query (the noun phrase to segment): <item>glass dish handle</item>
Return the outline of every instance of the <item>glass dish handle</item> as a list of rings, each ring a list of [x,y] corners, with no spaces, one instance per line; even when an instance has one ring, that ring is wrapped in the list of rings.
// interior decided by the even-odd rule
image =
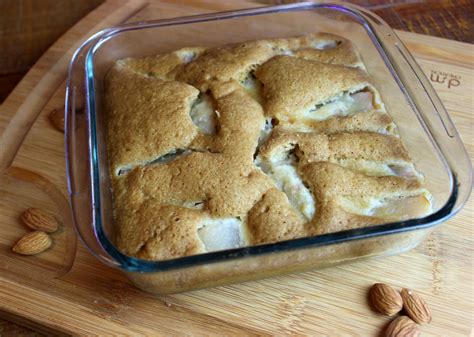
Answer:
[[[416,113],[417,117],[429,135],[434,147],[443,154],[446,160],[439,156],[449,172],[457,177],[451,181],[458,181],[458,197],[453,208],[454,215],[467,201],[471,191],[472,181],[472,163],[457,130],[443,104],[421,68],[396,34],[383,20],[368,11],[358,7],[368,22],[373,33],[377,36],[380,43],[376,43],[382,54],[386,55],[390,62],[386,62],[394,77],[398,79],[401,90],[408,93],[406,97]]]
[[[89,155],[89,150],[90,146],[84,146],[84,144],[89,144],[88,115],[88,108],[86,102],[85,78],[84,74],[85,60],[89,47],[97,39],[101,37],[103,33],[101,32],[92,37],[87,41],[83,45],[75,54],[70,64],[66,95],[65,134],[66,156],[66,163],[68,182],[68,190],[74,226],[81,240],[93,255],[94,255],[109,266],[118,267],[118,263],[106,252],[103,250],[98,238],[96,228],[93,226],[92,211],[91,207],[95,207],[91,201],[91,175]]]

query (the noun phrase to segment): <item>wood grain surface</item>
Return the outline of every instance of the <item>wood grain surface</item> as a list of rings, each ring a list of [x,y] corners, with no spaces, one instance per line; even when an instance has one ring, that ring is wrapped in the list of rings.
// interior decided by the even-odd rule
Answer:
[[[0,61],[0,103],[4,100],[29,69],[54,41],[71,26],[87,13],[105,0],[64,0],[60,1],[52,0],[2,0],[0,4]],[[474,43],[474,2],[470,0],[393,0],[389,1],[381,0],[349,0],[348,2],[362,6],[371,10],[384,19],[392,28],[455,40],[462,42]],[[267,5],[295,2],[297,0],[254,0]]]
[[[135,289],[120,272],[102,266],[82,245],[78,246],[75,264],[68,274],[58,278],[58,273],[65,268],[64,255],[69,251],[65,230],[54,235],[55,246],[50,250],[36,257],[19,257],[9,251],[13,242],[27,231],[18,221],[19,214],[27,207],[37,207],[57,216],[66,224],[64,213],[45,191],[16,175],[0,177],[0,316],[34,327],[48,333],[52,331],[88,335],[121,334],[169,335],[174,334],[254,335],[283,334],[377,336],[389,320],[370,311],[366,301],[367,289],[373,282],[386,282],[398,287],[410,287],[419,291],[427,300],[433,312],[433,322],[421,328],[425,336],[469,336],[474,323],[473,282],[474,242],[472,224],[474,206],[472,201],[455,217],[432,232],[426,241],[414,250],[402,255],[382,259],[370,260],[323,270],[291,275],[169,296],[154,296]],[[398,33],[427,74],[453,118],[472,158],[474,154],[473,123],[472,117],[474,78],[472,59],[474,55],[471,45],[408,33]],[[63,134],[52,127],[48,119],[49,112],[63,105],[65,76],[58,86],[41,92],[48,92],[50,97],[38,111],[38,116],[14,158],[12,165],[38,173],[66,195],[63,143]],[[136,0],[125,1],[107,0],[59,40],[43,57],[0,108],[0,134],[4,133],[8,124],[37,85],[43,85],[40,79],[50,72],[72,46],[89,34],[91,30],[132,14],[139,4]],[[137,20],[168,17],[248,6],[242,3],[184,2],[178,5],[171,0],[148,5],[133,17]],[[459,84],[449,86],[449,81],[439,79],[438,74],[458,80]],[[31,123],[22,122],[27,128]],[[127,5],[130,11],[122,11]]]
[[[363,7],[369,9],[384,19],[392,28],[417,33],[470,43],[474,43],[474,2],[471,0],[439,0],[435,1],[431,0],[391,0],[387,1],[373,0],[350,0],[346,1]],[[255,0],[258,2],[266,4],[281,4],[299,2],[304,0]]]
[[[31,67],[52,44],[75,23],[100,4],[104,0],[64,0],[60,1],[52,0],[1,0],[0,5],[0,58],[0,103],[5,98]]]

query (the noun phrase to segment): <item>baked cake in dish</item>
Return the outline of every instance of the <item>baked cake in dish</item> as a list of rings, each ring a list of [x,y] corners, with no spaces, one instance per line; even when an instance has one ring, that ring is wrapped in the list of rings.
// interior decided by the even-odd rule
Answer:
[[[376,88],[372,84],[354,44],[342,37],[325,33],[316,33],[311,35],[285,39],[269,39],[211,48],[184,48],[168,54],[139,58],[128,58],[117,61],[106,77],[107,146],[114,201],[114,220],[117,227],[117,246],[125,254],[145,259],[162,260],[220,250],[287,240],[425,216],[431,211],[431,197],[405,148]]]

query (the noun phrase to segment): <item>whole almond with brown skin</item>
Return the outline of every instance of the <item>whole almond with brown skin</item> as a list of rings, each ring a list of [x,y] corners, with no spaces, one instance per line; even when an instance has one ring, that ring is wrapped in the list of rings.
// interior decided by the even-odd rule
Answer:
[[[408,317],[406,316],[399,316],[392,321],[387,327],[385,331],[385,337],[416,337],[420,336],[420,331],[417,324]]]
[[[58,130],[62,132],[64,132],[64,126],[65,122],[64,120],[65,108],[64,106],[62,107],[57,109],[53,109],[50,113],[49,115],[49,119],[52,125]]]
[[[44,251],[50,247],[52,243],[51,239],[47,233],[40,231],[35,231],[27,234],[20,238],[12,248],[13,252],[24,255],[34,255],[40,253]]]
[[[56,219],[55,219],[39,209],[35,208],[29,208],[22,213],[21,218],[22,222],[28,227],[32,229],[46,232],[51,233],[57,230],[59,225]]]
[[[419,324],[427,323],[431,322],[432,318],[431,313],[424,299],[412,290],[406,288],[402,288],[401,295],[402,296],[404,309],[408,316],[410,316],[412,320]]]
[[[372,305],[374,309],[381,313],[389,316],[393,316],[402,310],[403,306],[403,302],[401,297],[399,293],[389,285],[381,283],[375,283],[371,288],[369,293],[369,297]]]

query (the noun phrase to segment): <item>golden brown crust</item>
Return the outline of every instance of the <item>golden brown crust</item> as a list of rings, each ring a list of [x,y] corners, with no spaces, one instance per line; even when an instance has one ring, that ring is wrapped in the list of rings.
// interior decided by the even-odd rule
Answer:
[[[335,41],[335,46],[323,49],[315,49],[310,46],[295,51],[295,56],[324,63],[357,67],[364,69],[366,69],[354,45],[346,39],[332,34],[325,33],[321,33],[316,35],[319,40],[331,41]]]
[[[263,196],[248,213],[248,227],[252,237],[251,239],[254,244],[258,244],[270,242],[275,242],[307,236],[304,225],[305,221],[295,210],[289,203],[285,194],[277,189],[273,188],[266,192]]]
[[[306,165],[301,168],[301,175],[315,195],[317,212],[308,227],[309,235],[314,235],[350,229],[363,227],[406,219],[406,214],[389,216],[369,216],[346,211],[338,201],[343,198],[350,198],[360,201],[373,199],[378,200],[396,200],[421,196],[426,200],[426,191],[418,179],[409,179],[393,176],[372,177],[328,162],[318,162]],[[430,210],[426,203],[413,209],[410,218],[421,216]]]
[[[119,60],[107,76],[105,97],[108,122],[108,147],[114,198],[114,215],[117,228],[117,245],[124,253],[141,258],[155,260],[168,259],[206,252],[206,246],[197,231],[211,220],[232,219],[234,225],[243,222],[249,244],[261,244],[355,228],[424,215],[429,211],[429,196],[398,136],[395,124],[385,110],[379,94],[371,84],[360,57],[352,43],[341,37],[325,33],[317,33],[301,37],[255,41],[214,48],[186,48],[168,54],[141,58]],[[309,110],[335,104],[329,114],[306,119]],[[205,98],[208,106],[204,108],[195,107]],[[275,125],[270,133],[270,120]]]
[[[218,114],[218,131],[216,135],[211,137],[205,136],[196,137],[190,147],[206,148],[215,153],[219,152],[234,157],[240,158],[240,162],[235,165],[252,165],[253,156],[264,121],[264,115],[263,110],[260,105],[247,94],[238,83],[234,81],[230,81],[219,85],[211,87],[212,96],[216,102],[216,110]]]
[[[424,193],[424,189],[421,183],[416,179],[407,179],[396,176],[368,176],[329,162],[315,162],[303,166],[300,170],[304,180],[309,184],[311,189],[315,195],[317,202],[321,202],[325,200],[350,196],[360,197],[393,198],[418,195]]]
[[[167,81],[141,76],[118,66],[113,68],[108,75],[107,79],[106,104],[108,125],[108,151],[113,172],[117,173],[121,169],[126,168],[132,165],[142,164],[155,159],[177,148],[183,148],[189,145],[197,133],[197,129],[189,116],[190,106],[197,97],[199,92],[194,88],[186,84],[174,81]]]
[[[308,228],[307,235],[318,235],[341,231],[357,228],[366,227],[372,225],[382,224],[387,222],[387,219],[377,217],[354,214],[346,211],[333,200],[329,200],[329,201],[321,205],[321,211],[311,223],[307,226]]]
[[[361,112],[353,115],[340,117],[340,116],[320,121],[306,121],[303,123],[281,124],[275,129],[286,129],[290,131],[299,131],[332,134],[342,132],[350,132],[365,131],[386,134],[397,134],[396,126],[391,117],[386,113],[379,111],[373,110],[366,112]]]
[[[174,74],[185,64],[199,56],[204,50],[204,48],[186,48],[184,49],[178,50],[171,53],[167,54],[137,58],[127,58],[117,61],[117,65],[123,68],[126,68],[139,74],[150,77],[154,77],[162,79],[170,79],[174,78]]]
[[[406,150],[398,137],[363,131],[361,132],[341,132],[329,135],[325,134],[307,133],[281,132],[275,135],[261,148],[260,153],[262,157],[267,158],[277,155],[290,147],[296,148],[296,154],[302,164],[325,161],[335,163],[339,161],[348,159],[374,161],[381,163],[410,162],[410,158]]]
[[[243,81],[252,70],[274,56],[282,54],[290,54],[299,57],[325,63],[359,67],[364,66],[353,44],[341,37],[326,33],[317,33],[300,37],[287,39],[273,39],[248,42],[222,47],[210,48],[200,53],[196,60],[179,68],[176,74],[177,79],[193,85],[203,92],[209,88],[210,83],[217,82],[226,82],[232,80]],[[315,46],[324,46],[315,50]]]
[[[315,33],[291,39],[273,39],[268,41],[274,48],[278,48],[280,52],[284,54],[290,51],[290,54],[296,57],[316,61],[323,63],[357,67],[365,69],[364,65],[354,45],[348,40],[340,36],[328,33]]]
[[[211,82],[226,82],[231,80],[242,81],[252,69],[272,57],[274,53],[270,45],[264,41],[258,41],[256,42],[249,42],[236,45],[208,49],[201,54],[196,60],[184,66],[176,75],[177,80],[192,84],[203,92],[207,91]]]
[[[127,202],[133,205],[138,205],[149,199],[153,199],[157,204],[182,204],[191,200],[197,200],[204,201],[206,209],[215,217],[237,217],[247,213],[256,201],[260,200],[262,194],[272,186],[271,181],[260,171],[245,165],[236,165],[235,161],[224,155],[202,152],[193,152],[182,156],[168,163],[136,168],[123,177],[116,180],[120,183],[115,187],[119,194],[125,194],[129,195]]]
[[[284,121],[295,120],[305,111],[307,111],[344,92],[354,92],[370,86],[367,75],[362,70],[338,65],[326,64],[288,56],[276,56],[258,68],[256,74],[257,78],[263,85],[263,92],[266,114]]]
[[[151,200],[147,200],[139,205],[135,212],[119,211],[122,225],[119,227],[118,244],[126,254],[148,259],[169,259],[187,255],[191,255],[204,252],[204,247],[197,234],[197,226],[203,218],[199,212],[171,205],[161,205],[156,203]]]

